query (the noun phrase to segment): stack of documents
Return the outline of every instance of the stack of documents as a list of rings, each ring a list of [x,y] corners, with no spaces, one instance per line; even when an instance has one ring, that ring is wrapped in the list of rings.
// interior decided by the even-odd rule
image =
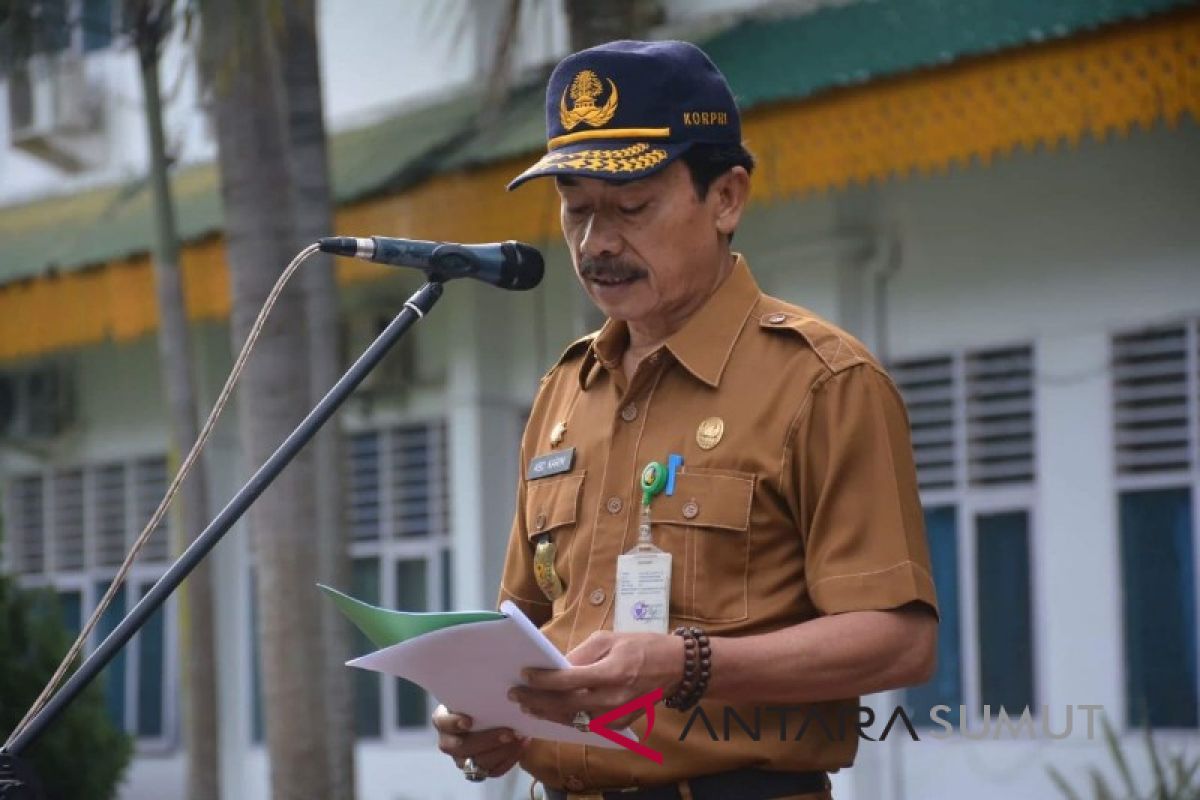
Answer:
[[[392,611],[367,604],[325,586],[320,587],[379,650],[349,661],[347,665],[401,677],[420,685],[448,708],[471,717],[474,732],[504,726],[523,736],[616,749],[619,745],[595,733],[526,715],[506,694],[511,687],[522,684],[521,671],[526,668],[557,669],[571,666],[565,658],[523,613],[512,602],[503,602],[500,612],[483,611],[427,613]],[[636,741],[637,735],[627,729],[619,733]]]

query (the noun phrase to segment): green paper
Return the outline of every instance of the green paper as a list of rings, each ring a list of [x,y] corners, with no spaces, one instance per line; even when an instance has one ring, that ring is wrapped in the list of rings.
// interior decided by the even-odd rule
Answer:
[[[463,624],[504,619],[505,615],[499,612],[483,611],[451,612],[407,612],[385,609],[368,604],[322,584],[318,584],[319,588],[331,598],[343,614],[358,627],[367,638],[378,648],[384,648],[438,630]]]

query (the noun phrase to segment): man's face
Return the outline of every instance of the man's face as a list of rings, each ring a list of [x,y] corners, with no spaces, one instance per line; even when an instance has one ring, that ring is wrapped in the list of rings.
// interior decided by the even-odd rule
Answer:
[[[591,178],[559,176],[556,181],[561,201],[561,223],[578,277],[592,300],[607,317],[651,328],[674,327],[702,305],[728,271],[727,247],[724,237],[736,225],[737,214],[731,220],[727,201],[718,185],[730,175],[719,177],[703,199],[697,196],[687,165],[677,160],[663,170],[644,179],[619,184]]]

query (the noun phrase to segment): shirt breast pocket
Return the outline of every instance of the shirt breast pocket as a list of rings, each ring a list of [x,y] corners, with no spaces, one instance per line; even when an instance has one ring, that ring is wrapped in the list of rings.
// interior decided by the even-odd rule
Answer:
[[[553,612],[556,616],[565,606],[570,584],[570,567],[569,556],[578,522],[578,513],[584,473],[536,480],[526,483],[525,516],[527,532],[531,545],[536,546],[537,539],[544,534],[548,535],[556,550],[554,561],[555,571],[565,588],[562,596],[553,600]]]
[[[674,495],[659,495],[652,503],[651,514],[655,544],[673,554],[671,600],[671,617],[713,623],[732,623],[748,618],[748,595],[750,552],[749,521],[756,477],[749,473],[710,469],[700,470],[688,469],[677,474]]]

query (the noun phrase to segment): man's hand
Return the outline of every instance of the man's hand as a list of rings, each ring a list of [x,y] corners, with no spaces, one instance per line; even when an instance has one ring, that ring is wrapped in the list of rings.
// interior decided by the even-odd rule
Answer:
[[[593,717],[622,705],[657,688],[663,688],[668,696],[682,679],[683,641],[681,637],[665,634],[621,633],[597,631],[565,656],[573,667],[561,670],[526,670],[524,675],[528,685],[511,689],[509,697],[520,704],[527,714],[570,725],[578,711],[586,711]],[[611,728],[625,727],[641,715],[640,711],[610,723]]]
[[[517,762],[525,746],[526,740],[507,728],[499,728],[476,732],[471,732],[472,721],[467,716],[450,712],[444,705],[438,705],[431,720],[438,733],[438,746],[441,751],[452,757],[461,770],[466,757],[473,758],[477,766],[486,772],[488,777],[499,777],[509,771]]]

